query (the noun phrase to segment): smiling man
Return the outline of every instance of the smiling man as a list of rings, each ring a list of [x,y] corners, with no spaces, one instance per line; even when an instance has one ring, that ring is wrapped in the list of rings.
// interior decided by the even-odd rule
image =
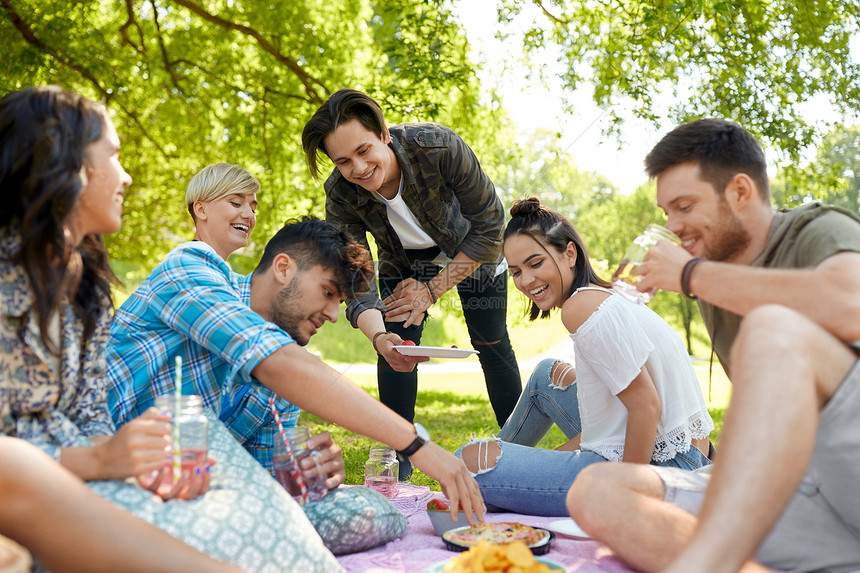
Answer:
[[[651,249],[639,269],[639,290],[665,289],[697,299],[715,351],[734,385],[712,476],[629,464],[603,464],[581,473],[568,495],[568,509],[581,526],[639,571],[706,572],[763,571],[764,566],[793,571],[854,571],[860,569],[860,496],[856,495],[860,476],[860,429],[857,414],[860,409],[860,295],[860,223],[853,214],[817,203],[775,212],[771,206],[764,153],[753,137],[736,123],[708,118],[682,125],[665,136],[646,157],[646,169],[657,181],[657,204],[667,213],[667,226],[683,240],[680,247],[664,241]]]
[[[483,518],[484,505],[477,484],[461,461],[425,437],[419,437],[417,428],[302,348],[326,321],[336,322],[342,300],[366,292],[375,275],[369,253],[337,226],[318,219],[307,217],[286,224],[268,243],[254,273],[244,277],[233,272],[210,244],[194,240],[175,248],[116,312],[107,352],[110,409],[116,421],[124,421],[151,406],[156,395],[174,393],[174,357],[183,357],[183,394],[201,394],[205,406],[213,410],[242,444],[262,464],[271,471],[272,446],[278,430],[267,401],[274,395],[284,423],[293,426],[301,409],[401,451],[408,451],[421,471],[439,481],[455,508],[461,502],[471,523]],[[331,490],[345,480],[342,453],[326,432],[310,439],[309,448],[322,447],[321,469]],[[309,458],[304,468],[314,465]]]
[[[308,218],[287,224],[268,242],[256,270],[245,277],[231,271],[216,247],[198,239],[178,246],[166,258],[116,312],[108,348],[109,403],[114,417],[120,424],[153,405],[155,396],[175,391],[174,358],[183,357],[183,393],[202,395],[205,406],[213,410],[251,454],[270,471],[273,440],[278,432],[268,402],[273,397],[284,426],[294,426],[301,410],[254,374],[264,361],[280,349],[305,345],[326,321],[337,321],[340,303],[349,292],[365,292],[373,275],[369,256],[346,235],[324,221]]]

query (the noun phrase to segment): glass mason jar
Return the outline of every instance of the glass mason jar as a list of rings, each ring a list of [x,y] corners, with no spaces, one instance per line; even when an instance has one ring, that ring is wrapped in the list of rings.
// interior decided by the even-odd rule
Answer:
[[[395,492],[395,487],[398,481],[399,463],[393,448],[385,446],[375,446],[371,448],[370,453],[365,465],[365,486],[380,492],[387,497],[391,497]]]
[[[639,281],[639,276],[636,269],[639,264],[643,262],[646,255],[660,240],[666,240],[676,245],[682,244],[680,238],[664,227],[654,224],[649,224],[643,232],[633,242],[612,277],[612,283],[613,289],[632,301],[646,304],[650,303],[655,293],[654,291],[640,292],[636,287]]]
[[[278,432],[274,439],[273,468],[276,479],[299,504],[311,503],[321,499],[327,494],[326,476],[320,463],[321,453],[316,449],[308,450],[309,430],[305,425],[288,428],[284,428],[284,438]],[[302,470],[301,465],[302,460],[308,457],[314,461],[314,467],[310,470]]]
[[[176,403],[174,395],[163,395],[155,397],[155,407],[164,414],[170,416],[174,432],[178,429],[181,458],[181,468],[182,474],[190,475],[198,470],[205,471],[207,463],[209,436],[208,437],[209,421],[203,413],[203,406],[202,397],[198,395],[187,395],[181,396],[178,415],[176,415]],[[173,472],[173,450],[175,441],[172,436],[167,456],[169,468],[164,472],[161,487],[172,488],[174,483]]]

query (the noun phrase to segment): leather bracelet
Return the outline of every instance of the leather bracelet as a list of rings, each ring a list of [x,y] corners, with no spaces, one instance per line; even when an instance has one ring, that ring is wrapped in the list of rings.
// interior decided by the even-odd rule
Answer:
[[[436,303],[438,299],[434,294],[430,285],[428,281],[427,283],[424,283],[428,291],[431,300],[431,304],[435,304]]]
[[[378,353],[376,354],[380,354],[380,353],[377,347],[376,342],[378,338],[379,337],[386,334],[393,334],[389,331],[380,331],[376,333],[375,333],[371,339],[373,349]]]
[[[695,267],[700,263],[707,259],[696,257],[698,258],[693,258],[688,261],[683,268],[680,281],[681,285],[681,291],[684,296],[690,299],[694,299],[698,298],[692,293],[690,286],[690,278]]]

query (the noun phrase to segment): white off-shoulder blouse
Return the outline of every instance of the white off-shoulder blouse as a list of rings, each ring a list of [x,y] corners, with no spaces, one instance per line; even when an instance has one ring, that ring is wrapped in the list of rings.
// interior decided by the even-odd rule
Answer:
[[[679,336],[662,318],[645,305],[632,302],[620,295],[612,294],[572,335],[577,376],[576,385],[582,425],[581,449],[592,451],[612,461],[621,461],[623,457],[628,411],[616,394],[626,389],[644,366],[648,371],[656,387],[661,404],[661,415],[657,428],[653,461],[663,462],[689,450],[693,439],[706,438],[714,428],[690,359]],[[613,291],[594,287],[584,287],[576,291],[572,296],[583,290]]]

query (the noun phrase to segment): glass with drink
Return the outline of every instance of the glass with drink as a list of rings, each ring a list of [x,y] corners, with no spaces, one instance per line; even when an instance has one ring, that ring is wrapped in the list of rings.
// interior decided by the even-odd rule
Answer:
[[[185,395],[181,397],[178,416],[176,416],[176,398],[173,394],[157,396],[155,400],[155,407],[163,414],[171,416],[172,432],[178,431],[181,456],[181,476],[191,476],[199,470],[205,472],[208,456],[208,436],[209,422],[202,410],[203,405],[201,395]],[[168,492],[175,486],[173,463],[173,439],[171,445],[166,451],[166,463],[158,490],[160,494]]]
[[[641,235],[636,238],[619,265],[612,277],[612,288],[632,301],[647,304],[653,299],[654,291],[641,292],[635,287],[639,281],[639,276],[636,271],[637,265],[643,262],[645,256],[651,248],[661,240],[666,240],[676,245],[682,244],[680,238],[664,227],[650,223]]]
[[[323,471],[319,462],[320,452],[316,450],[309,450],[307,444],[309,437],[308,427],[298,426],[291,428],[283,428],[287,444],[277,435],[275,439],[275,451],[273,457],[273,466],[276,479],[299,504],[314,502],[323,498],[328,491],[325,484],[326,475]],[[311,475],[302,470],[300,462],[307,457],[311,458],[315,465],[315,472]]]
[[[386,446],[373,446],[370,451],[369,457],[365,465],[365,486],[380,492],[386,497],[391,497],[395,492],[399,471],[399,463],[395,453],[394,449]]]

